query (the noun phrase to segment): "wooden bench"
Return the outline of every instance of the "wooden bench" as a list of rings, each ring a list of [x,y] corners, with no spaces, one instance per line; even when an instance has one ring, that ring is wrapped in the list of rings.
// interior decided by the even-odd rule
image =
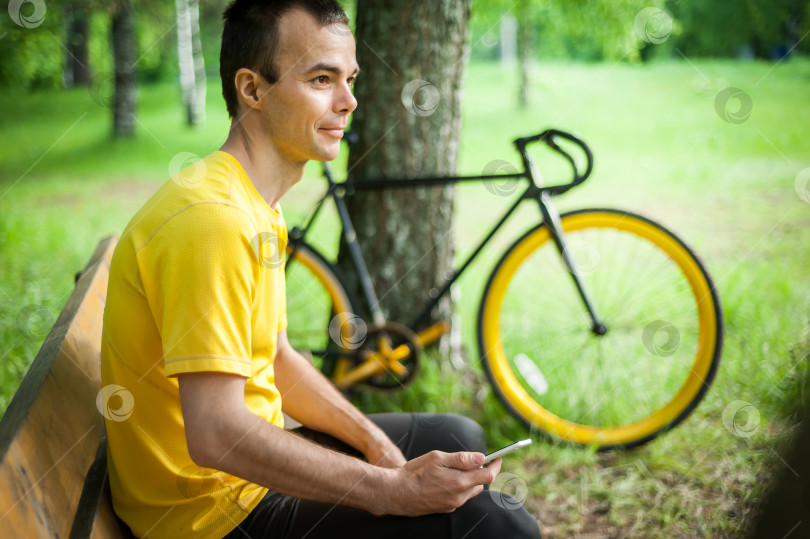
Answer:
[[[106,442],[103,418],[96,406],[96,398],[101,388],[99,357],[103,316],[110,263],[116,239],[108,238],[101,242],[85,270],[77,276],[76,287],[41,348],[0,423],[0,537],[107,538],[132,537],[128,528],[113,512],[107,476]]]

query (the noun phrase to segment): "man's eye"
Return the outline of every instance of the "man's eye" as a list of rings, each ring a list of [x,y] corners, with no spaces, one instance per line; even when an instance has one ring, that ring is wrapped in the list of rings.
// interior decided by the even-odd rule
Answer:
[[[319,76],[315,78],[314,81],[319,84],[327,84],[328,82],[328,77],[326,76]]]

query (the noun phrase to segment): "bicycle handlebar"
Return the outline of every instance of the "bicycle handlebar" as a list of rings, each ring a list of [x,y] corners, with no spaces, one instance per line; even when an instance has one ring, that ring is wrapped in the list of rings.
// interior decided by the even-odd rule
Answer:
[[[548,145],[551,149],[564,157],[572,167],[573,173],[573,179],[571,183],[547,187],[542,185],[541,189],[556,194],[561,194],[582,183],[589,177],[593,168],[593,154],[585,142],[572,134],[556,129],[547,129],[541,133],[533,136],[517,138],[513,141],[523,161],[525,174],[534,182],[532,161],[526,151],[527,145],[534,142],[541,141]],[[587,158],[587,164],[583,170],[578,168],[573,156],[558,145],[554,138],[560,138],[570,141],[579,147]],[[354,131],[345,131],[343,141],[350,146],[358,143],[359,135]],[[334,181],[328,166],[324,162],[324,172],[331,184]]]
[[[593,155],[589,147],[580,139],[569,133],[555,129],[549,129],[537,135],[519,138],[513,141],[524,162],[524,167],[527,172],[532,173],[531,159],[526,152],[526,146],[532,142],[541,141],[547,144],[551,149],[560,154],[568,161],[573,170],[573,181],[569,184],[565,184],[548,188],[544,187],[543,189],[553,191],[556,193],[562,193],[580,184],[586,180],[592,172],[593,166]],[[587,165],[582,173],[577,167],[573,157],[556,143],[555,137],[559,137],[567,140],[575,144],[581,148],[587,159]]]

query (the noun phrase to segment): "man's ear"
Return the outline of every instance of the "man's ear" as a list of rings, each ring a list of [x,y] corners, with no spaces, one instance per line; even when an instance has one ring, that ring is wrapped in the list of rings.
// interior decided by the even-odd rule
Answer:
[[[240,68],[236,73],[234,81],[238,100],[241,104],[251,109],[256,109],[260,108],[261,86],[264,79],[256,72],[248,68]]]

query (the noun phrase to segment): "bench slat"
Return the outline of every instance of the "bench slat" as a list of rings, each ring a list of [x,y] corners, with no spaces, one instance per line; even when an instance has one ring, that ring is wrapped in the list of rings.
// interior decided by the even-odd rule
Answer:
[[[110,262],[116,239],[112,237],[102,241],[77,283],[74,291],[44,343],[0,423],[0,537],[68,537],[72,526],[88,471],[96,460],[97,452],[104,438],[103,418],[95,407],[96,397],[101,386],[99,355],[103,316]],[[102,520],[117,522],[107,498],[101,500]],[[118,533],[105,533],[104,537],[121,537]]]
[[[130,530],[115,516],[111,504],[111,496],[109,488],[107,470],[107,453],[106,438],[102,438],[95,459],[86,475],[81,495],[71,529],[69,539],[85,539],[94,535],[105,538],[116,537],[132,537]]]

